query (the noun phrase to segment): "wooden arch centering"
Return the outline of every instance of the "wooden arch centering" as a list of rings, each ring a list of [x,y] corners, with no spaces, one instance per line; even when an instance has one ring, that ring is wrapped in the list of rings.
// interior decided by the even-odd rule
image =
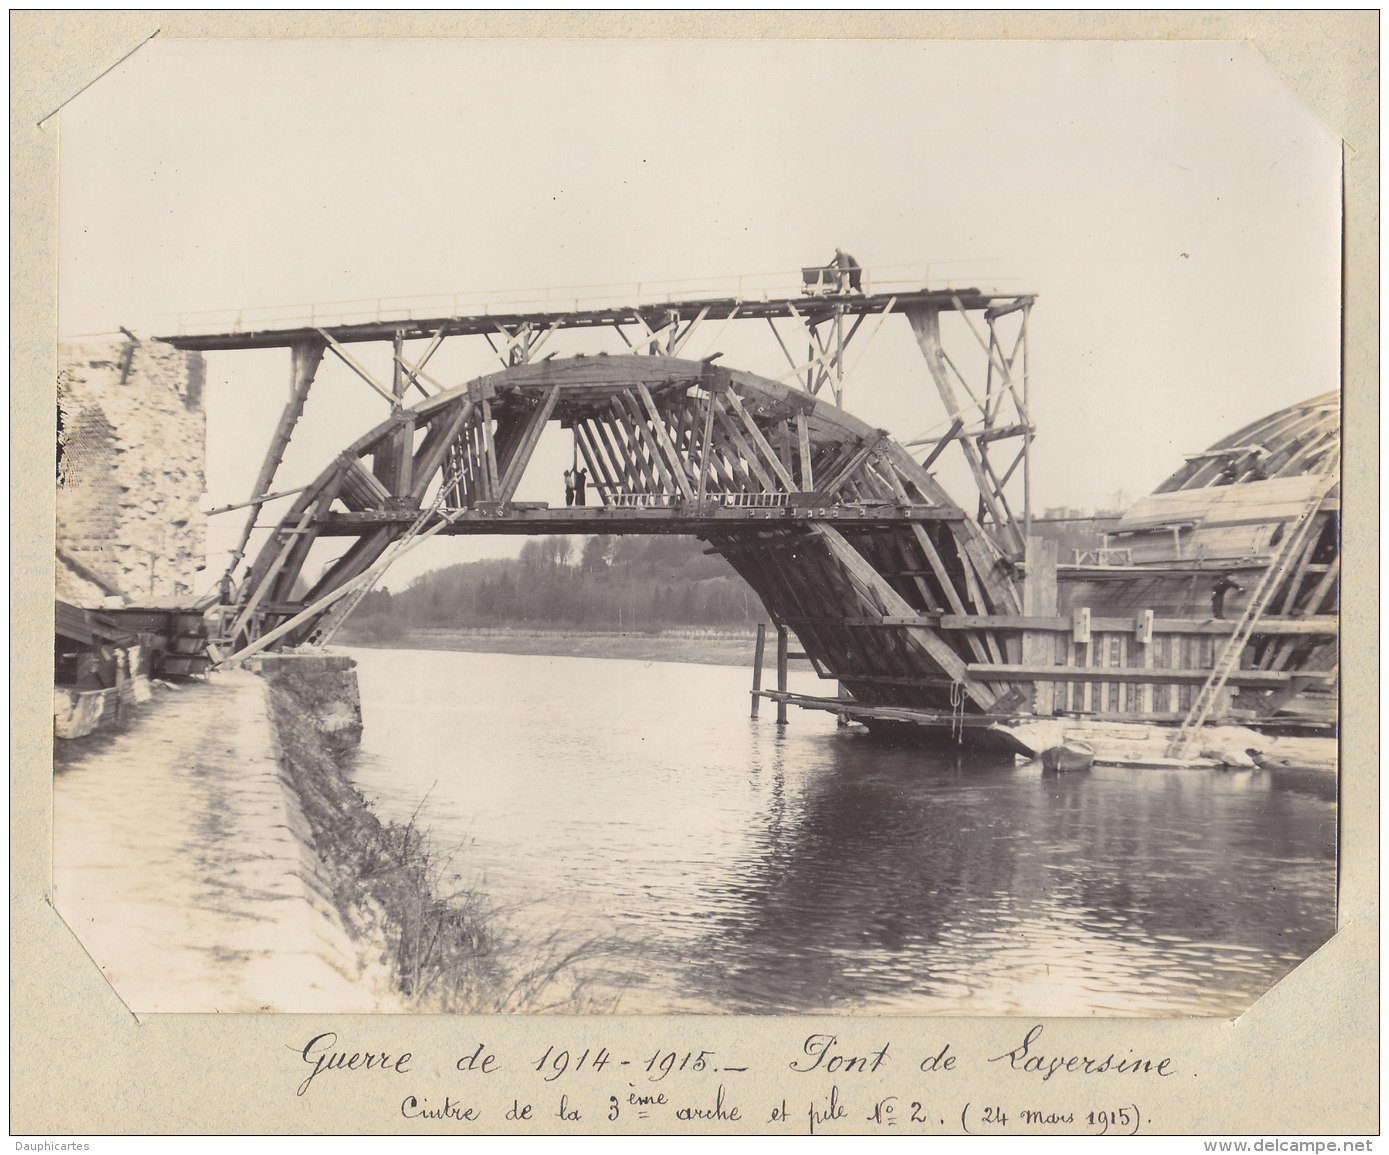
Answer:
[[[344,450],[304,489],[264,543],[225,608],[219,648],[233,656],[270,643],[298,645],[331,628],[350,603],[339,594],[378,574],[389,549],[411,533],[685,533],[704,537],[750,583],[777,622],[795,631],[821,676],[836,678],[858,699],[880,705],[947,710],[962,698],[973,711],[995,709],[1011,688],[972,677],[968,664],[1017,661],[1015,633],[990,629],[986,619],[1020,613],[1020,598],[1003,553],[900,444],[826,400],[751,373],[672,357],[599,355],[519,364],[406,406],[398,399],[390,417]],[[573,511],[514,500],[544,430],[552,421],[571,431],[601,504]],[[313,544],[329,536],[353,539],[304,594],[295,593]],[[402,399],[410,378],[397,374],[395,397]]]

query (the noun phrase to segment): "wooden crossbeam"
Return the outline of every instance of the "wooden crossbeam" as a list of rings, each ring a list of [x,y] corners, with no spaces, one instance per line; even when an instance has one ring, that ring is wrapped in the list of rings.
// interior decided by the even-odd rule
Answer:
[[[706,494],[706,484],[714,469],[711,459],[714,415],[712,394],[705,394],[703,401],[704,416],[701,446],[698,457],[699,471],[697,503],[702,513]]]
[[[738,428],[727,412],[725,399],[728,391],[713,395],[712,401],[715,411],[715,419],[725,439],[734,448],[734,455],[730,455],[730,463],[735,458],[744,467],[746,472],[756,479],[763,492],[775,492],[777,488],[776,483],[758,459],[757,455],[743,438]],[[753,488],[749,480],[749,491]]]
[[[480,427],[482,438],[483,466],[482,478],[483,482],[483,500],[494,501],[499,487],[498,469],[490,401],[485,398],[480,401]]]
[[[796,491],[796,483],[762,432],[744,406],[742,401],[734,390],[730,389],[720,396],[733,408],[743,423],[755,447],[761,451],[764,459],[779,479],[787,492]]]
[[[958,294],[952,294],[952,303],[959,315],[963,317],[972,334],[985,353],[990,367],[997,369],[1008,391],[1013,397],[1018,414],[1026,414],[1026,408],[1016,391],[1008,366],[1003,361],[1001,351],[992,343],[985,340]]]
[[[708,315],[710,310],[708,306],[701,308],[697,315],[687,323],[683,331],[672,335],[674,339],[669,350],[669,355],[678,356],[688,342],[694,330]]]
[[[696,498],[694,492],[690,485],[684,464],[671,440],[665,423],[646,384],[638,381],[638,391],[642,402],[650,419],[651,427],[660,450],[666,455],[670,467],[669,471],[685,500],[692,501]]]
[[[962,560],[969,560],[978,581],[993,603],[992,608],[997,613],[1017,613],[1021,611],[1021,602],[1016,588],[1011,581],[1001,579],[995,570],[999,560],[988,551],[992,548],[976,525],[966,521],[959,524],[955,531],[955,538]]]
[[[602,426],[591,418],[574,422],[575,432],[581,436],[580,446],[586,446],[592,459],[599,467],[599,473],[595,477],[601,476],[607,488],[604,492],[607,496],[622,490],[625,475],[622,461],[600,442],[597,431]]]
[[[524,356],[520,359],[525,360],[530,329],[528,323],[524,323],[516,327],[514,332],[507,329],[498,322],[493,322],[495,331],[505,342],[505,352],[493,345],[494,351],[503,365],[509,367],[517,362],[512,354],[519,348]]]
[[[324,345],[316,341],[302,341],[291,346],[291,386],[290,397],[278,421],[252,490],[253,495],[266,494],[270,488],[297,423],[302,415],[305,403],[324,353]],[[237,545],[231,552],[231,560],[227,573],[228,578],[234,572],[243,556],[263,503],[258,497],[249,502],[251,509]]]
[[[413,485],[413,467],[414,441],[416,428],[414,415],[407,412],[396,435],[396,447],[397,451],[396,472],[394,491],[400,495],[406,495],[411,492]]]
[[[277,573],[268,574],[261,584],[271,588],[273,598],[290,598],[310,551],[318,538],[324,517],[335,499],[342,475],[322,489],[317,499],[310,508],[311,519],[307,526],[302,526],[294,531],[295,539],[292,549]]]
[[[963,602],[941,557],[925,528],[918,523],[912,522],[909,527],[912,534],[952,608],[960,615],[964,610]],[[966,631],[967,644],[978,660],[986,660],[990,654],[989,648],[973,627]]]
[[[611,428],[618,444],[630,461],[634,490],[649,492],[657,488],[659,484],[644,451],[644,446],[627,410],[618,397],[614,396],[609,401],[609,407],[614,419]]]
[[[950,372],[954,372],[969,393],[968,385],[949,362],[941,344],[938,307],[918,307],[906,309],[907,316],[932,376],[948,410],[953,414],[961,411],[955,391],[950,382]],[[978,448],[969,439],[960,439],[960,443],[982,500],[996,527],[1010,535],[1010,546],[1020,555],[1023,543],[1018,539],[1018,531],[997,501],[980,459]]]
[[[313,586],[304,598],[305,602],[311,604],[326,594],[339,588],[369,568],[389,545],[398,531],[392,527],[383,527],[359,538],[348,549]]]
[[[654,466],[653,479],[653,491],[674,492],[679,489],[674,469],[652,426],[648,421],[636,396],[629,390],[623,392],[620,396],[649,465]]]
[[[816,523],[814,529],[825,541],[834,557],[859,591],[863,604],[877,613],[907,616],[911,607],[834,528],[822,523]],[[980,708],[987,710],[997,696],[971,677],[966,665],[952,649],[930,629],[923,627],[905,627],[907,636],[918,646],[948,675],[963,684],[965,691]]]
[[[995,678],[1013,681],[1048,681],[1093,684],[1124,682],[1146,684],[1178,683],[1199,685],[1208,681],[1212,669],[1203,667],[1181,668],[1156,668],[1108,665],[1094,666],[1062,666],[970,663],[968,669],[969,674],[983,678]],[[1328,682],[1334,675],[1330,672],[1238,670],[1229,674],[1225,681],[1229,684],[1252,687],[1277,687],[1296,680],[1312,683]]]
[[[876,438],[864,440],[832,475],[831,480],[824,484],[824,492],[831,495],[837,492],[848,478],[859,468],[878,447],[885,435],[880,432]]]
[[[343,455],[338,455],[310,485],[306,487],[281,520],[280,525],[290,527],[326,493],[331,501],[336,494],[340,480],[350,463],[350,459]],[[275,556],[274,539],[273,534],[258,553],[241,584],[242,591],[253,589],[262,581]]]
[[[723,433],[716,420],[713,427],[710,460],[711,477],[727,492],[755,492],[758,488],[741,460]]]
[[[873,327],[857,347],[858,351],[853,367],[844,367],[840,377],[842,388],[862,364],[870,347],[881,330],[886,317],[893,311],[897,298],[894,296],[889,298],[882,309],[876,314]],[[868,315],[861,313],[845,343],[846,351],[848,342],[857,331],[862,320]]]
[[[644,469],[643,489],[651,493],[674,487],[666,465],[659,450],[656,446],[636,401],[627,389],[612,398],[613,410],[621,422],[636,459]]]
[[[974,443],[977,447],[981,465],[991,484],[992,494],[994,498],[1003,511],[1008,526],[1013,526],[1014,520],[1011,509],[1008,503],[1004,487],[1007,479],[1000,480],[988,457],[987,444],[978,439],[974,439]],[[1011,468],[1007,475],[1011,476]],[[1021,453],[1017,460],[1021,460]]]
[[[1037,632],[1071,636],[1075,627],[1071,616],[1045,616],[977,615],[931,611],[923,614],[914,613],[906,616],[848,617],[841,619],[843,625],[864,628],[892,628],[925,623],[944,630],[992,629],[1007,632]],[[1302,619],[1262,618],[1253,632],[1255,636],[1297,636],[1334,637],[1339,635],[1339,619],[1332,614]],[[1198,620],[1179,618],[1154,618],[1153,634],[1207,635],[1218,636],[1232,634],[1237,623],[1229,620]],[[1091,617],[1091,633],[1132,633],[1137,627],[1136,618],[1116,617]]]
[[[433,384],[437,390],[442,390],[442,386],[423,372],[425,366],[442,343],[447,333],[447,325],[442,325],[431,339],[430,344],[418,360],[412,364],[406,361],[403,356],[403,351],[397,346],[394,357],[395,369],[406,378],[406,387],[412,385],[427,398],[430,394],[419,381],[421,377]]]
[[[635,322],[646,335],[635,343],[629,339],[619,325],[615,325],[619,335],[629,347],[635,349],[639,346],[643,346],[653,353],[664,355],[666,351],[661,348],[661,336],[673,330],[677,322],[668,321],[658,329],[652,329],[639,311],[635,311],[626,319],[628,323]]]
[[[634,418],[630,407],[632,398],[619,395],[613,398],[612,405],[621,425],[626,444],[638,469],[639,488],[647,492],[654,492],[662,487],[661,469],[656,460],[658,455],[652,452],[640,429],[644,422],[638,418]]]
[[[489,495],[485,460],[486,456],[481,422],[476,415],[466,428],[464,438],[465,450],[470,460],[473,483],[470,498],[473,503],[488,500]]]
[[[339,344],[326,330],[320,328],[315,330],[339,359],[394,407],[400,405],[400,399],[391,390],[384,387]]]
[[[353,459],[341,482],[340,495],[349,508],[355,510],[387,509],[392,493],[359,458]]]
[[[620,489],[608,468],[608,464],[592,439],[591,434],[583,422],[575,422],[572,427],[576,443],[587,467],[594,478],[595,488],[599,488],[605,504],[609,502],[612,494]]]
[[[521,439],[508,464],[500,485],[497,500],[510,501],[530,460],[541,436],[555,409],[560,393],[560,388],[557,384],[546,395],[544,400],[528,418]]]
[[[788,362],[792,367],[792,372],[787,376],[797,376],[801,370],[795,357],[789,350],[776,327],[774,319],[770,315],[765,318]]]
[[[911,568],[906,572],[910,576],[924,605],[929,612],[939,610],[939,603],[928,583],[925,579],[927,575],[934,576],[933,571]],[[903,564],[910,566],[913,560],[910,547],[910,537],[898,531],[891,534],[891,539],[897,554]]]
[[[283,535],[284,539],[282,546],[262,579],[258,581],[240,610],[227,637],[233,641],[245,630],[259,604],[269,591],[275,577],[288,558],[297,540],[296,534],[288,531],[288,527],[282,526],[277,535]],[[313,519],[313,511],[306,509],[297,521],[295,530],[306,529]]]
[[[447,504],[455,508],[462,507],[465,503],[465,491],[467,466],[465,457],[456,440],[449,445],[445,455],[444,468],[445,476],[454,479],[448,487],[450,491]]]
[[[979,614],[988,614],[991,608],[985,600],[976,574],[968,553],[964,552],[961,557],[967,588]],[[1004,661],[1004,655],[992,631],[984,630],[982,636],[992,659],[995,663]]]
[[[417,504],[422,500],[429,485],[441,466],[450,446],[475,413],[475,402],[461,397],[453,403],[454,409],[440,411],[433,419],[415,456],[412,469],[411,501]]]
[[[1330,593],[1332,585],[1338,580],[1339,574],[1340,557],[1339,553],[1329,564],[1325,573],[1303,608],[1303,612],[1309,614],[1319,614]]]
[[[796,417],[797,441],[801,481],[800,486],[804,492],[814,491],[814,476],[807,418],[805,412],[797,412]]]
[[[617,429],[613,429],[614,436],[610,438],[608,422],[594,420],[592,431],[597,433],[615,466],[620,468],[623,481],[629,489],[634,490],[641,488],[643,484],[625,444],[621,438],[615,436]]]

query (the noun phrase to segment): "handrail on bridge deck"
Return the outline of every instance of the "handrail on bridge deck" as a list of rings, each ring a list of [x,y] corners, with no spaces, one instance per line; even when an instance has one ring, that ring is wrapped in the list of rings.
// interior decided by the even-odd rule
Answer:
[[[310,328],[526,313],[557,314],[611,306],[654,306],[707,301],[767,301],[831,295],[837,291],[828,278],[831,266],[825,265],[826,279],[807,280],[805,267],[792,271],[653,282],[649,281],[374,298],[229,309],[183,311],[166,318],[173,336],[190,336],[302,327]],[[984,261],[957,261],[921,264],[865,267],[860,270],[863,295],[976,287]],[[941,278],[940,269],[964,265]]]
[[[767,508],[786,507],[789,494],[784,492],[730,492],[726,493],[705,493],[704,503],[730,508]],[[677,507],[690,504],[680,493],[639,493],[622,492],[604,494],[604,505],[616,508],[648,508]]]

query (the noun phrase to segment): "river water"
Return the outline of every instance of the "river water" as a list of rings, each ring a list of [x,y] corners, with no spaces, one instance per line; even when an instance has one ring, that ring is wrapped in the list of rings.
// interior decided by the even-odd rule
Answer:
[[[357,650],[365,732],[353,779],[383,818],[418,821],[470,884],[479,884],[528,940],[602,941],[607,960],[595,984],[602,1008],[623,1013],[877,1013],[976,1015],[1235,1015],[1331,936],[1335,923],[1335,776],[1315,771],[1164,771],[1103,768],[1060,776],[1005,759],[884,746],[857,727],[837,728],[832,715],[792,709],[789,726],[778,729],[770,702],[758,722],[748,719],[749,670],[687,664],[429,651]],[[793,674],[793,689],[824,693],[827,684]]]

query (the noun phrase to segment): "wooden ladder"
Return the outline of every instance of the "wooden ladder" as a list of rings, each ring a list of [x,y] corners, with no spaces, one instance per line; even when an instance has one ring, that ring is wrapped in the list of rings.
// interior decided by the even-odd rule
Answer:
[[[1218,697],[1235,668],[1264,611],[1289,569],[1300,555],[1317,512],[1329,491],[1340,478],[1333,472],[1319,483],[1286,539],[1280,552],[1259,581],[1244,612],[1210,674],[1191,706],[1177,734],[1169,745],[1168,757],[1184,759],[1190,757],[1199,737],[1200,732]]]

